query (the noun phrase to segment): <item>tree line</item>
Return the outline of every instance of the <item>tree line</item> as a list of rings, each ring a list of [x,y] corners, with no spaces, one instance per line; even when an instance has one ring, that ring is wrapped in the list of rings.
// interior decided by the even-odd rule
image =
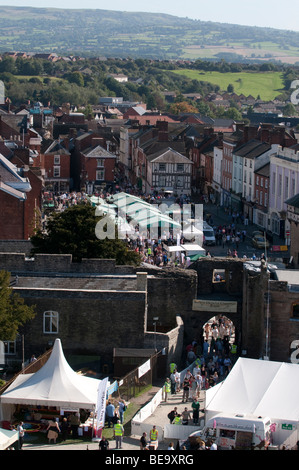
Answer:
[[[145,102],[148,108],[176,114],[182,109],[186,112],[198,112],[202,114],[208,114],[212,117],[225,117],[240,118],[235,105],[231,102],[231,109],[216,108],[204,101],[195,102],[184,98],[184,94],[196,93],[203,97],[211,93],[219,93],[219,86],[203,81],[192,79],[171,72],[180,68],[186,68],[207,71],[219,71],[223,73],[236,73],[244,71],[252,71],[259,73],[270,71],[280,71],[284,74],[286,90],[289,90],[290,82],[298,76],[298,67],[267,63],[261,64],[240,64],[230,63],[222,60],[217,63],[206,61],[197,60],[193,62],[187,61],[150,60],[142,58],[136,59],[128,58],[124,59],[114,58],[101,59],[95,58],[79,58],[75,61],[59,60],[55,62],[33,57],[28,59],[20,57],[15,59],[8,55],[3,55],[0,65],[0,79],[4,82],[6,95],[14,105],[18,106],[30,101],[41,101],[44,105],[59,106],[66,101],[80,108],[98,104],[100,96],[120,96],[127,101]],[[119,74],[128,75],[128,81],[121,84],[108,74]],[[177,96],[174,103],[170,103],[164,98],[167,91],[175,92]]]

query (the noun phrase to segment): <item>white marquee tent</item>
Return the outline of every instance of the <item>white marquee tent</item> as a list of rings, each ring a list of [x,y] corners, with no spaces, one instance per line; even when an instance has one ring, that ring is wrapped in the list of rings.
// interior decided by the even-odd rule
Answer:
[[[0,429],[0,450],[5,450],[16,442],[19,438],[19,432],[17,431],[12,430]]]
[[[299,364],[284,363],[243,358],[239,358],[226,379],[206,392],[206,421],[219,413],[224,413],[230,415],[248,415],[268,417],[276,424],[276,430],[273,434],[274,444],[281,444],[287,441],[293,446],[298,440],[299,408],[298,394],[299,384]]]
[[[94,409],[97,403],[98,388],[101,381],[97,379],[81,376],[70,367],[65,358],[63,352],[60,339],[56,339],[54,345],[51,355],[43,367],[34,374],[20,374],[0,397],[0,418],[4,420],[10,420],[10,417],[14,410],[14,405],[20,404],[38,406],[38,405],[49,406],[55,406],[61,408],[71,408]]]

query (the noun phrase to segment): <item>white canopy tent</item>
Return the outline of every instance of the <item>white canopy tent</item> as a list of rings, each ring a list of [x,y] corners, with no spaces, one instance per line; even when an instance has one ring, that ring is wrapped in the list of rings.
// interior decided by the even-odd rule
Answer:
[[[299,409],[298,395],[299,383],[299,364],[284,363],[243,358],[239,358],[226,379],[206,392],[206,420],[210,419],[221,412],[230,415],[248,415],[268,417],[276,424],[276,429],[273,434],[274,444],[281,444],[289,440],[290,445],[294,445],[298,439]]]
[[[0,450],[5,450],[9,447],[13,445],[19,438],[19,432],[14,430],[8,430],[0,428]]]
[[[33,374],[20,374],[0,397],[2,419],[9,420],[12,412],[12,405],[20,404],[37,406],[41,405],[46,406],[54,406],[62,408],[94,409],[97,403],[97,397],[100,380],[81,376],[74,371],[69,365],[66,360],[63,353],[60,339],[56,339],[54,345],[51,355],[46,363],[40,370]]]

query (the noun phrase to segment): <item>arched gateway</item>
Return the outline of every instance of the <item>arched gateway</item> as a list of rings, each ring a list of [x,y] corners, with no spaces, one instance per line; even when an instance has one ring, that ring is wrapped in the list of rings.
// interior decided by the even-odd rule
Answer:
[[[194,269],[197,273],[198,277],[197,298],[193,300],[192,308],[192,312],[188,318],[184,318],[186,342],[197,340],[202,347],[204,335],[204,328],[206,324],[211,324],[215,318],[224,317],[228,319],[233,325],[234,329],[234,343],[237,345],[238,353],[242,352],[242,313],[243,291],[243,260],[228,258],[202,258],[191,265],[189,269]]]

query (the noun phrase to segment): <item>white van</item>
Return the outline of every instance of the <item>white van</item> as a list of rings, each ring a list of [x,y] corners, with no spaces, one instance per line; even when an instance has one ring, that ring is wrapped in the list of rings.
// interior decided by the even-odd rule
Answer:
[[[219,414],[208,420],[203,429],[191,434],[189,438],[190,443],[198,438],[199,438],[206,443],[212,440],[212,441],[216,442],[217,446],[220,450],[239,450],[264,449],[270,444],[271,432],[271,420],[267,417],[257,417],[249,415],[229,415]]]
[[[203,222],[203,230],[204,240],[204,244],[208,246],[215,246],[216,244],[215,234],[213,228],[210,226],[205,222]]]

